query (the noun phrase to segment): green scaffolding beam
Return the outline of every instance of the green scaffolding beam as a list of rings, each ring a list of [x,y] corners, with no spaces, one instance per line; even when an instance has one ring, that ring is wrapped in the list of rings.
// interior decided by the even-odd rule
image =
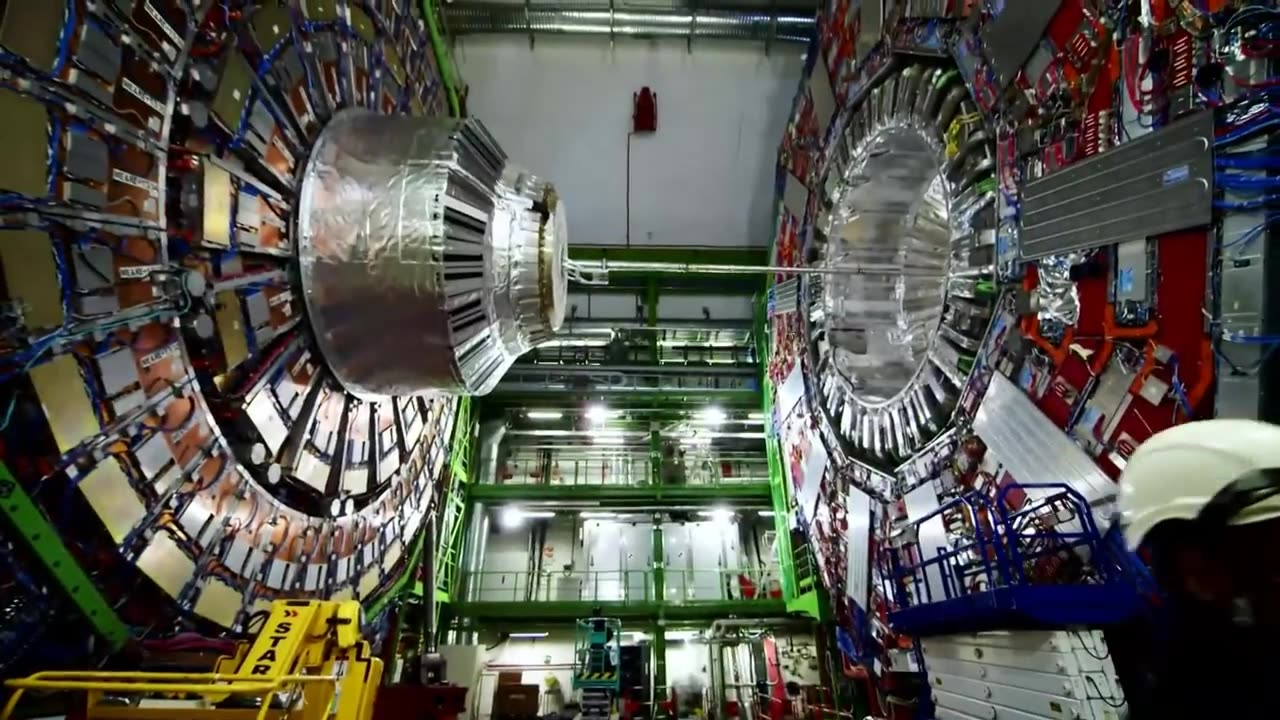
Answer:
[[[387,590],[377,596],[366,608],[367,617],[376,617],[394,600],[402,594],[407,592],[419,595],[424,591],[420,582],[414,580],[417,574],[415,570],[421,564],[421,558],[425,545],[428,540],[426,532],[420,532],[414,543],[413,549],[403,571]],[[471,397],[458,398],[458,405],[454,420],[454,427],[450,450],[451,454],[450,474],[461,471],[465,478],[469,465],[469,455],[471,426]]]
[[[773,429],[773,391],[767,370],[770,353],[770,340],[767,321],[767,292],[758,299],[755,310],[755,337],[760,367],[761,406],[765,420],[766,434],[765,444],[769,475],[770,496],[773,508],[783,595],[789,602],[799,596],[790,531],[790,499],[787,479],[781,456],[780,442]]]
[[[124,645],[130,636],[129,630],[63,543],[56,529],[4,463],[0,461],[0,513],[4,516],[17,538],[23,541],[57,586],[78,609],[94,630],[106,643],[109,650],[114,652]]]
[[[421,8],[428,28],[432,47],[440,74],[443,87],[448,99],[451,117],[461,117],[462,111],[458,95],[457,76],[447,46],[447,39],[441,29],[439,17],[435,11],[435,2],[431,0],[422,0]]]

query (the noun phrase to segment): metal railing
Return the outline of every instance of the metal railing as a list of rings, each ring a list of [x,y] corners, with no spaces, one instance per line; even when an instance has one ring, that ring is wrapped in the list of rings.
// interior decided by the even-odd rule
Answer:
[[[613,571],[482,571],[464,576],[467,598],[477,602],[561,602],[584,601],[642,603],[655,601],[654,571],[646,569]],[[673,604],[690,604],[736,600],[781,600],[781,589],[776,570],[730,569],[680,570],[667,568],[664,572],[665,602]]]
[[[597,486],[645,486],[653,484],[653,462],[647,454],[611,454],[603,452],[522,452],[518,450],[507,460],[503,469],[494,480],[497,484]],[[757,455],[747,457],[687,455],[683,463],[664,461],[659,464],[663,485],[708,485],[769,482],[767,459]]]
[[[882,557],[886,589],[900,609],[931,604],[1006,588],[1048,584],[1095,585],[1127,581],[1122,558],[1117,557],[1098,530],[1085,497],[1065,483],[1011,483],[1003,487],[993,501],[977,491],[949,500],[924,517],[911,521],[915,538],[891,550]],[[919,536],[928,522],[942,516],[945,540],[931,539],[922,544]],[[1028,492],[1035,497],[1019,509],[1011,509],[1009,498],[1015,491]]]

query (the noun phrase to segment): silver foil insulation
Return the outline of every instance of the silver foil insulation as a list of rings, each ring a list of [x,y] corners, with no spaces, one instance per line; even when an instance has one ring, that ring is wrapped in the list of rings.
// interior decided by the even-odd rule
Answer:
[[[983,182],[994,166],[993,147],[957,73],[940,67],[905,65],[886,70],[866,91],[840,131],[824,175],[816,184],[824,193],[812,245],[815,264],[833,266],[864,263],[897,269],[877,274],[836,274],[802,279],[810,358],[808,383],[821,398],[816,403],[845,451],[860,460],[891,466],[920,450],[946,426],[988,327],[991,301],[979,292],[979,282],[990,278],[991,223],[985,217],[993,207],[994,189]]]
[[[381,115],[354,109],[338,113],[319,136],[304,174],[298,213],[298,243],[302,286],[318,347],[335,376],[349,392],[366,398],[423,394],[434,391],[477,395],[489,392],[517,357],[558,330],[565,313],[567,247],[564,208],[549,183],[512,164],[485,127],[475,119],[457,120]]]

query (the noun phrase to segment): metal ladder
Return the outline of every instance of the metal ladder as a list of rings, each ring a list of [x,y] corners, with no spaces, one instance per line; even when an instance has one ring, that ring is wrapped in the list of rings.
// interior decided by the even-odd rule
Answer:
[[[584,720],[591,718],[606,719],[611,716],[613,699],[611,690],[600,688],[586,688],[581,691],[581,715]]]

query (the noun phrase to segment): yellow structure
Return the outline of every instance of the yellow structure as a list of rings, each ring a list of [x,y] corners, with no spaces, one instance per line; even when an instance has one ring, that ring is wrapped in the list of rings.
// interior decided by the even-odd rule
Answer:
[[[366,720],[372,717],[374,697],[382,675],[382,661],[372,655],[369,644],[359,638],[360,607],[358,602],[283,600],[273,604],[262,630],[252,642],[240,643],[235,656],[219,658],[213,673],[85,672],[43,672],[5,683],[14,691],[0,715],[0,720],[9,720],[26,691],[85,692],[87,718],[174,720],[323,720]]]

